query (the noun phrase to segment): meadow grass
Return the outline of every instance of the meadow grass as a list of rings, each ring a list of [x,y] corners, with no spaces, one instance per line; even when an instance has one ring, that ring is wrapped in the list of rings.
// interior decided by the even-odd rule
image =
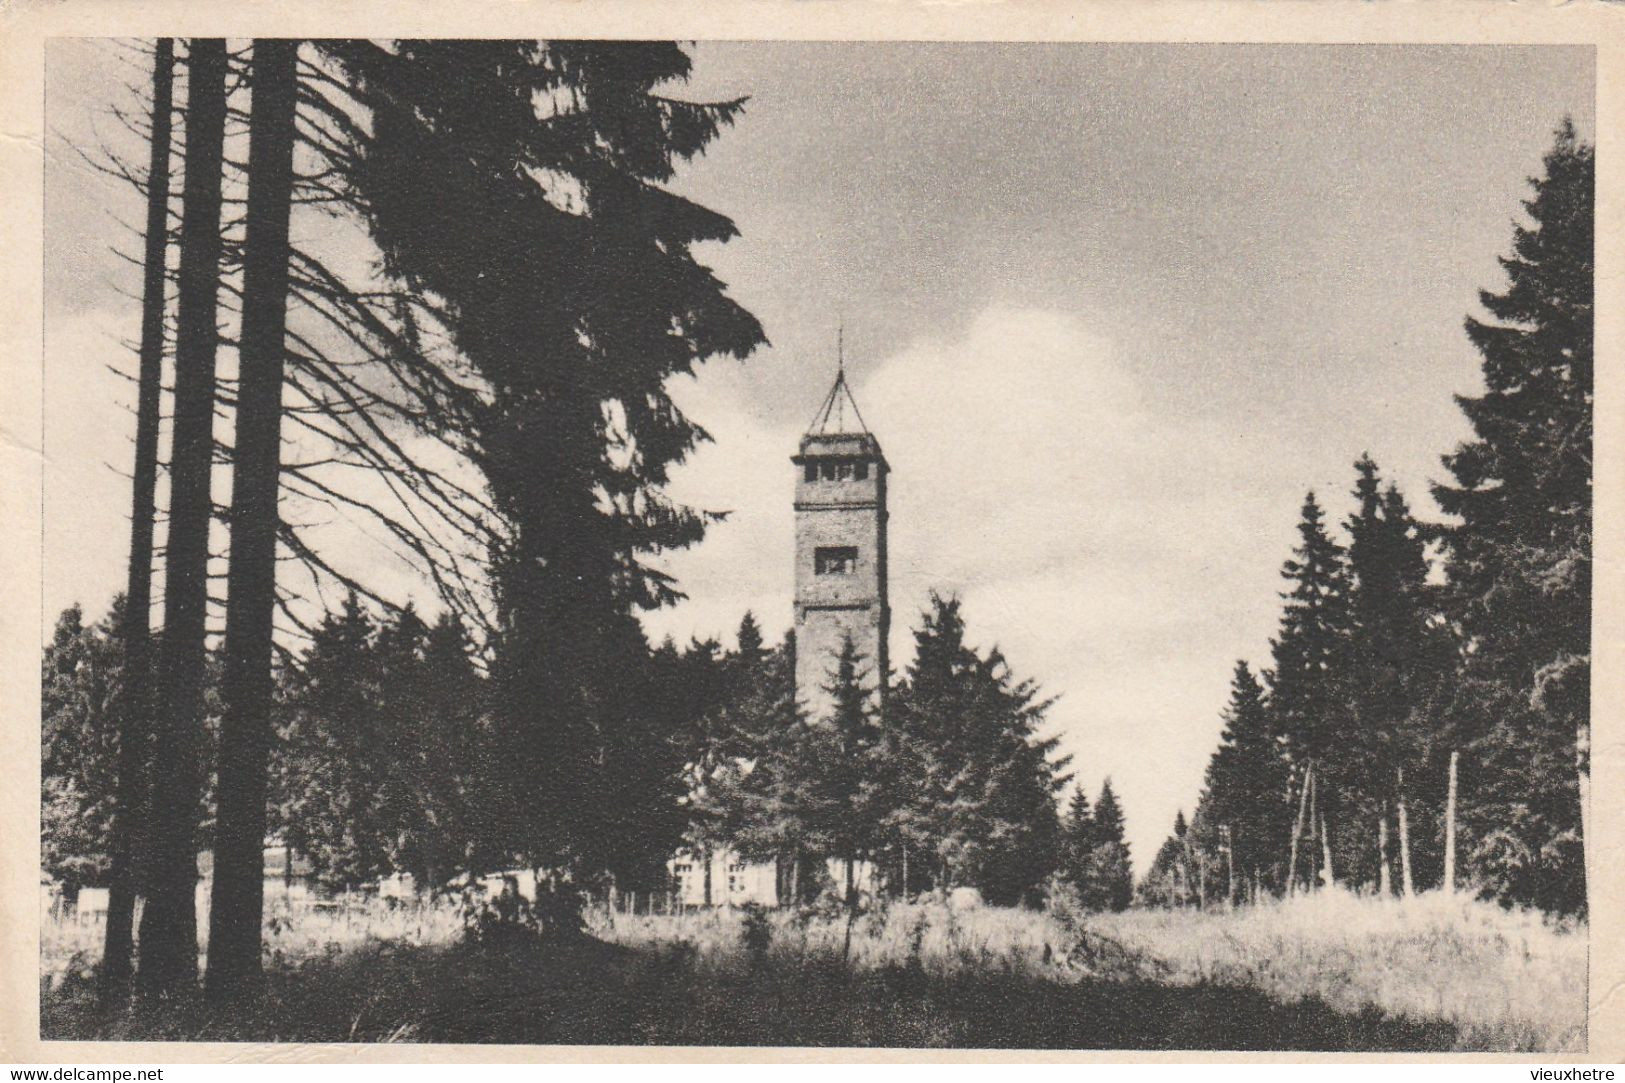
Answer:
[[[454,906],[383,907],[274,916],[267,923],[267,981],[252,1009],[224,1015],[197,1001],[155,1010],[102,1008],[89,978],[95,944],[81,927],[46,928],[41,1029],[48,1038],[164,1038],[184,1040],[411,1041],[624,1044],[805,1045],[1024,1048],[1583,1051],[1586,931],[1461,898],[1423,897],[1405,903],[1323,894],[1229,912],[1139,910],[1078,917],[993,907],[956,912],[936,901],[891,904],[849,920],[837,912],[724,910],[648,916],[588,910],[587,935],[544,940],[523,934],[484,944],[466,941]]]

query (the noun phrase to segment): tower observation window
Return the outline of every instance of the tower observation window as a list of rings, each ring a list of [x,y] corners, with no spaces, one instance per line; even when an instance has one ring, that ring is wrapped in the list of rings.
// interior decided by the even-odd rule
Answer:
[[[820,575],[836,575],[849,574],[856,570],[857,558],[857,551],[855,547],[841,546],[843,547],[820,547],[815,550],[815,574]]]
[[[841,481],[854,479],[863,480],[868,477],[868,463],[863,461],[843,460],[823,460],[815,466],[808,463],[806,470],[806,478],[809,482],[820,477],[826,481]]]

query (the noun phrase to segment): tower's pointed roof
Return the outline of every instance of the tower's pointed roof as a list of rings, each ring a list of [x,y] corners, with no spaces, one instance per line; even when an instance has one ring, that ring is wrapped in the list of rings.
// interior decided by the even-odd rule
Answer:
[[[807,436],[849,435],[871,435],[864,422],[848,382],[842,365],[828,393],[824,397],[807,430]]]
[[[799,454],[791,459],[800,464],[806,456],[829,457],[848,457],[855,456],[877,460],[885,470],[885,460],[878,441],[866,426],[844,372],[844,329],[838,340],[836,377],[829,391],[823,398],[800,442]]]
[[[808,428],[806,435],[810,437],[819,436],[854,435],[872,436],[863,421],[850,386],[845,376],[844,357],[844,325],[838,329],[837,348],[837,376],[829,391],[823,399]],[[855,424],[857,428],[848,428],[847,409],[851,412],[851,424]]]

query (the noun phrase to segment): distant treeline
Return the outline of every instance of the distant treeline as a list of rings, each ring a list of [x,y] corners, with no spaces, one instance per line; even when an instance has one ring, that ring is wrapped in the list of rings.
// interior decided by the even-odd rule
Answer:
[[[1098,905],[1126,904],[1130,885],[1122,819],[1108,785],[1081,835],[1076,810],[1063,831],[1054,796],[1069,778],[1052,739],[1037,735],[1048,701],[1012,675],[1001,653],[968,646],[958,601],[934,597],[916,632],[917,659],[887,693],[884,725],[876,709],[876,676],[851,647],[828,660],[832,716],[811,720],[795,703],[793,636],[768,649],[753,615],[746,614],[731,652],[713,640],[633,645],[617,662],[618,681],[632,709],[623,732],[636,732],[582,813],[615,825],[618,863],[572,870],[577,888],[664,891],[668,861],[679,848],[721,849],[780,864],[782,897],[814,900],[822,891],[844,900],[849,885],[827,883],[828,859],[874,867],[876,889],[896,894],[970,885],[1001,904],[1037,903],[1057,869],[1084,885],[1097,844],[1116,879]],[[309,649],[278,671],[268,828],[311,859],[318,876],[335,888],[356,888],[401,871],[432,891],[465,874],[508,868],[526,859],[505,845],[516,789],[488,679],[459,620],[448,612],[429,626],[412,610],[380,618],[353,596],[318,626]],[[63,612],[45,658],[45,846],[47,870],[70,887],[106,883],[123,665],[123,599],[102,622],[87,627],[77,606]],[[206,831],[213,827],[213,772],[199,813]],[[211,686],[209,733],[218,733],[218,699]]]
[[[1451,522],[1421,523],[1368,456],[1355,463],[1354,510],[1335,533],[1313,492],[1304,502],[1297,546],[1283,567],[1285,608],[1265,671],[1237,662],[1222,737],[1191,820],[1180,815],[1141,887],[1150,901],[1198,904],[1333,882],[1384,893],[1434,888],[1452,880],[1504,901],[1572,913],[1586,910],[1584,826],[1588,788],[1592,505],[1594,152],[1565,120],[1525,208],[1532,225],[1516,227],[1504,291],[1480,293],[1492,323],[1469,317],[1465,331],[1483,358],[1484,393],[1457,398],[1476,435],[1443,458],[1452,480],[1432,486],[1434,497]]]

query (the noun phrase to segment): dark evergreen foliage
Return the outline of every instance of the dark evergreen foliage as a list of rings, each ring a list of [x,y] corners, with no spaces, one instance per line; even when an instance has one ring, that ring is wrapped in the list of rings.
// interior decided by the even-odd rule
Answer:
[[[1274,732],[1270,709],[1261,684],[1244,661],[1237,662],[1232,679],[1231,699],[1224,712],[1220,744],[1209,763],[1197,818],[1203,828],[1199,840],[1216,858],[1222,845],[1231,848],[1228,857],[1242,883],[1260,883],[1275,891],[1285,886],[1285,842],[1291,830],[1293,809],[1290,802],[1288,767]]]
[[[383,48],[359,41],[329,44],[373,111],[374,130],[355,181],[391,275],[434,298],[449,335],[488,391],[462,404],[465,450],[483,473],[507,533],[492,558],[500,624],[494,647],[494,710],[510,771],[503,845],[534,863],[595,869],[617,865],[625,833],[612,797],[614,770],[645,738],[624,669],[641,647],[628,609],[670,601],[674,587],[640,558],[699,540],[708,516],[675,504],[663,494],[667,473],[705,435],[668,397],[665,381],[717,353],[743,357],[764,340],[759,325],[690,254],[693,243],[732,237],[733,223],[662,188],[680,162],[698,154],[737,113],[742,103],[688,104],[654,90],[688,77],[689,56],[671,43],[418,41]]]
[[[1236,862],[1243,882],[1279,891],[1290,886],[1279,871],[1283,855],[1300,885],[1331,878],[1365,890],[1409,891],[1443,884],[1449,762],[1459,755],[1456,882],[1506,902],[1563,912],[1585,911],[1585,798],[1588,790],[1593,358],[1594,152],[1564,120],[1524,209],[1530,224],[1516,224],[1504,291],[1479,295],[1490,320],[1468,317],[1466,333],[1483,358],[1484,393],[1457,398],[1476,435],[1443,459],[1454,480],[1432,489],[1450,523],[1426,526],[1415,521],[1398,487],[1383,482],[1369,455],[1356,462],[1355,511],[1346,524],[1347,548],[1330,536],[1313,496],[1305,503],[1298,546],[1283,571],[1291,583],[1266,699],[1244,666],[1238,667],[1223,737],[1190,830],[1202,855]],[[1438,567],[1430,567],[1428,539],[1440,542]],[[1159,867],[1178,850],[1165,844]]]
[[[1511,255],[1500,260],[1509,280],[1504,291],[1479,294],[1491,321],[1468,317],[1466,332],[1483,358],[1484,394],[1457,398],[1476,435],[1443,459],[1454,482],[1434,486],[1435,499],[1455,521],[1442,530],[1451,615],[1463,640],[1463,667],[1451,716],[1453,740],[1464,749],[1462,816],[1467,863],[1476,876],[1502,897],[1563,910],[1585,909],[1583,829],[1589,773],[1591,540],[1592,528],[1594,148],[1578,140],[1571,121],[1563,121],[1525,208],[1530,224],[1515,224]]]
[[[890,804],[894,832],[888,844],[899,850],[906,841],[931,858],[938,884],[977,886],[987,899],[1008,903],[1033,899],[1056,865],[1060,850],[1060,824],[1055,797],[1068,780],[1067,757],[1055,758],[1058,739],[1038,735],[1051,700],[1041,699],[1036,684],[1015,678],[997,647],[984,654],[967,644],[959,599],[934,595],[915,634],[916,656],[894,698],[886,724],[896,729],[897,756],[908,767],[907,784]]]
[[[80,606],[70,606],[59,617],[42,660],[41,780],[42,870],[62,885],[63,895],[71,901],[81,887],[106,885],[110,871],[110,842],[124,704],[124,656],[123,627],[128,613],[121,595],[106,619],[86,627]]]

